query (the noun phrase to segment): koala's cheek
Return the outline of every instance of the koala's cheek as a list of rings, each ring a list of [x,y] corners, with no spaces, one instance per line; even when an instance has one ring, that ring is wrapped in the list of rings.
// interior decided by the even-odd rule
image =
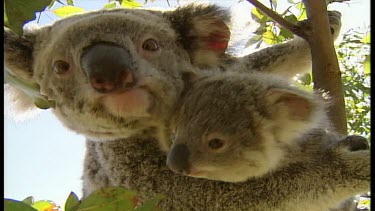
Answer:
[[[123,117],[138,116],[136,117],[143,116],[150,116],[147,112],[150,105],[150,98],[149,93],[145,90],[140,88],[136,88],[119,94],[109,94],[103,98],[103,105],[111,114]]]

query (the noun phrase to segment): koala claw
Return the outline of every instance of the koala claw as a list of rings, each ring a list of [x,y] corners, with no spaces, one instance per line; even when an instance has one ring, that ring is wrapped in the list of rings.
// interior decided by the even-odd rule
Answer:
[[[340,147],[349,147],[347,148],[351,151],[368,150],[369,148],[369,144],[366,138],[356,135],[350,135],[352,136],[348,136],[337,144]]]

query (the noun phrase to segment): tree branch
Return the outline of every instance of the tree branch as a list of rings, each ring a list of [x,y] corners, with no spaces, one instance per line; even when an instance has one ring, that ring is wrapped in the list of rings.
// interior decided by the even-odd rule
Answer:
[[[272,10],[265,6],[257,0],[246,0],[253,5],[263,13],[272,19],[281,26],[287,29],[298,36],[305,38],[306,36],[305,31],[301,29],[302,28],[298,26],[293,24],[286,20],[278,14]]]
[[[265,6],[257,0],[246,0],[262,12],[286,29],[303,38],[308,42],[311,50],[312,60],[312,73],[315,90],[322,90],[329,93],[330,98],[330,103],[328,107],[328,115],[332,123],[335,130],[343,135],[347,135],[347,127],[344,94],[341,78],[341,74],[338,63],[332,39],[327,12],[326,0],[303,0],[306,9],[308,20],[308,31],[306,27],[297,26],[287,21],[278,14]],[[330,0],[328,3],[350,1],[348,0]]]
[[[312,58],[312,73],[315,90],[323,90],[328,92],[330,97],[331,97],[328,109],[328,115],[336,131],[344,135],[347,135],[347,126],[345,106],[344,95],[340,70],[331,34],[327,12],[327,8],[325,0],[303,0],[306,10],[311,30],[307,39],[310,46]]]

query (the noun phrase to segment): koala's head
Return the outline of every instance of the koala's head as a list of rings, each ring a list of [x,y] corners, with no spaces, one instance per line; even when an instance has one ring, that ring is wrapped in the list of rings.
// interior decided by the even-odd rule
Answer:
[[[304,91],[291,86],[287,82],[270,75],[253,73],[245,75],[222,74],[218,76],[203,77],[192,82],[191,86],[182,99],[173,117],[172,125],[173,143],[167,157],[167,165],[174,171],[188,176],[233,182],[243,181],[250,177],[256,177],[267,173],[276,168],[290,145],[294,143],[298,137],[313,128],[324,126],[326,116],[319,96]]]
[[[176,10],[166,12],[129,9],[121,9],[98,11],[74,16],[57,21],[52,25],[33,30],[20,37],[5,27],[4,31],[5,67],[11,76],[30,83],[40,84],[40,93],[55,104],[53,110],[65,126],[93,140],[103,141],[123,138],[150,130],[165,119],[181,93],[183,86],[182,75],[198,67],[213,67],[218,64],[226,49],[230,34],[227,24],[229,17],[226,11],[212,5],[204,6],[190,5]]]

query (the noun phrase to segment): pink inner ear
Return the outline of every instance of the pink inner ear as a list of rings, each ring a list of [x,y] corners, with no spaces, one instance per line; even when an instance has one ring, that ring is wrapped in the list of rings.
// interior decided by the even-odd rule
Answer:
[[[282,96],[281,96],[279,100],[277,101],[282,103],[286,106],[289,111],[289,112],[291,119],[298,120],[302,120],[302,121],[306,120],[310,117],[312,110],[312,106],[310,101],[309,100],[297,95],[287,93]]]
[[[227,48],[230,37],[230,32],[228,26],[221,22],[215,24],[221,29],[223,29],[222,30],[211,33],[208,38],[207,47],[212,50],[221,53],[223,53]]]
[[[213,41],[208,43],[208,48],[214,51],[218,51],[221,52],[226,50],[228,43],[226,42],[215,42]]]

